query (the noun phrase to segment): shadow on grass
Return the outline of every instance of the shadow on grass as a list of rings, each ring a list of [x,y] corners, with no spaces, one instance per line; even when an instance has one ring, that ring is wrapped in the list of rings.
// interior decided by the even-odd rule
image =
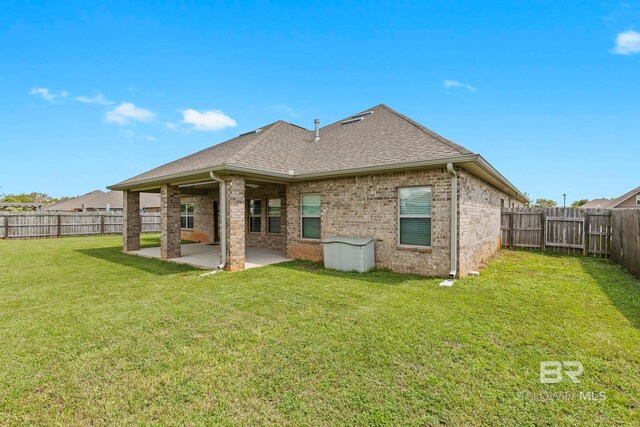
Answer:
[[[443,280],[433,277],[395,273],[389,270],[383,269],[375,269],[366,273],[350,272],[345,272],[327,269],[320,262],[300,261],[292,261],[269,266],[274,268],[306,272],[325,277],[332,277],[338,279],[358,280],[370,283],[388,285],[398,285],[404,282],[417,280],[432,281]]]
[[[202,271],[194,267],[184,264],[180,264],[172,262],[123,253],[120,247],[108,247],[104,248],[77,249],[76,252],[98,259],[114,263],[126,267],[135,268],[152,274],[161,276],[168,275],[191,272]]]
[[[624,315],[634,327],[640,329],[640,281],[636,279],[622,267],[610,261],[606,260],[591,258],[581,258],[580,261],[583,270],[589,274],[598,284],[602,290],[616,307],[620,313]]]
[[[140,248],[154,247],[158,247],[161,245],[160,234],[149,234],[147,235],[141,235],[140,242]],[[186,244],[199,243],[194,241],[181,239],[181,244]]]

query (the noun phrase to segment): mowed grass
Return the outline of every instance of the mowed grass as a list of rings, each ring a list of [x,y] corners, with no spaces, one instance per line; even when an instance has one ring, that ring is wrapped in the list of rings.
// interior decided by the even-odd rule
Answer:
[[[313,263],[295,262],[240,272],[198,277],[201,272],[187,266],[121,254],[119,237],[90,237],[21,241],[0,241],[0,425],[37,425],[65,424],[82,425],[212,425],[568,425],[640,424],[640,283],[618,266],[602,260],[503,250],[478,277],[460,280],[451,288],[438,287],[440,280],[378,271],[365,274],[330,272]],[[546,360],[579,361],[585,366],[579,383],[540,384],[539,363]],[[144,244],[157,244],[157,237],[145,237]]]

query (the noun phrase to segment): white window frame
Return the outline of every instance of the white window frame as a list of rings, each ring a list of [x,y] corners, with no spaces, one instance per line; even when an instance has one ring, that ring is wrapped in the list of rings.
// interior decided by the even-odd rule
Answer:
[[[636,195],[636,205],[640,205],[640,195]]]
[[[433,242],[433,223],[432,214],[424,214],[400,215],[400,195],[401,189],[408,188],[427,188],[430,190],[432,206],[432,212],[433,210],[433,190],[431,186],[425,185],[417,185],[413,186],[405,186],[397,187],[397,242],[398,246],[408,248],[413,248],[428,249],[432,248]],[[431,219],[430,225],[430,229],[431,240],[430,245],[416,245],[402,244],[400,239],[401,233],[401,219]]]
[[[322,195],[319,193],[305,193],[300,195],[300,237],[302,240],[317,241],[321,240],[321,238],[312,238],[304,237],[303,220],[305,218],[320,218],[320,235],[322,232],[322,227],[321,212],[317,215],[303,215],[303,200],[304,196],[311,196],[316,195],[320,197],[320,210],[322,205]]]
[[[280,198],[269,198],[267,201],[266,210],[267,208],[267,233],[270,234],[281,234],[282,230],[279,232],[271,232],[270,218],[280,218],[280,229],[282,229],[282,199]],[[271,215],[269,211],[269,205],[272,200],[278,200],[280,203],[280,213],[277,215]]]
[[[195,204],[192,202],[187,202],[185,203],[181,203],[180,210],[181,210],[180,217],[181,226],[181,230],[194,230],[195,226]],[[185,221],[185,225],[189,225],[188,224],[188,218],[192,218],[192,222],[193,226],[191,227],[182,227],[182,217],[187,218]],[[189,214],[189,206],[193,207],[193,214]],[[186,205],[185,213],[183,216],[182,212],[182,207]]]
[[[258,198],[259,199],[250,199],[248,202],[248,207],[247,205],[249,219],[248,230],[251,233],[258,233],[258,234],[262,233],[262,216],[263,204],[264,206],[263,200]],[[256,201],[260,202],[260,212],[256,215],[251,213],[251,203]],[[258,231],[253,231],[251,230],[252,218],[259,218],[260,220],[260,230]]]

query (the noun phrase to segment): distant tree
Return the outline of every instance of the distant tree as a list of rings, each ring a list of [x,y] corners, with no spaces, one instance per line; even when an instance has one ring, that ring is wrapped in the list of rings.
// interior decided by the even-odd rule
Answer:
[[[577,208],[583,205],[589,201],[588,199],[581,199],[575,201],[571,204],[571,208]]]
[[[56,202],[62,200],[66,200],[70,197],[55,198],[45,193],[35,192],[31,193],[9,194],[0,194],[0,202],[9,203],[39,203],[45,205]],[[11,208],[11,210],[29,210],[29,208]]]
[[[537,198],[533,204],[530,206],[533,207],[548,208],[557,206],[557,204],[555,201],[548,199],[541,198]]]
[[[39,203],[46,204],[54,202],[59,199],[52,197],[45,193],[35,192],[31,193],[9,194],[3,195],[2,201],[9,203]]]
[[[529,193],[525,192],[524,195],[528,201],[524,203],[525,208],[526,207],[531,207],[531,198]]]

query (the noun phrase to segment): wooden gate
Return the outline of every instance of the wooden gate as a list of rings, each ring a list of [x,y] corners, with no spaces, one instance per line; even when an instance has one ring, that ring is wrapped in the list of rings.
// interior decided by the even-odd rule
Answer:
[[[608,258],[611,253],[611,211],[599,209],[544,208],[503,208],[501,216],[501,243],[503,247],[538,249],[555,251],[575,255],[581,255]]]
[[[546,217],[545,232],[545,247],[557,247],[581,249],[584,250],[584,230],[585,218],[567,217]]]

